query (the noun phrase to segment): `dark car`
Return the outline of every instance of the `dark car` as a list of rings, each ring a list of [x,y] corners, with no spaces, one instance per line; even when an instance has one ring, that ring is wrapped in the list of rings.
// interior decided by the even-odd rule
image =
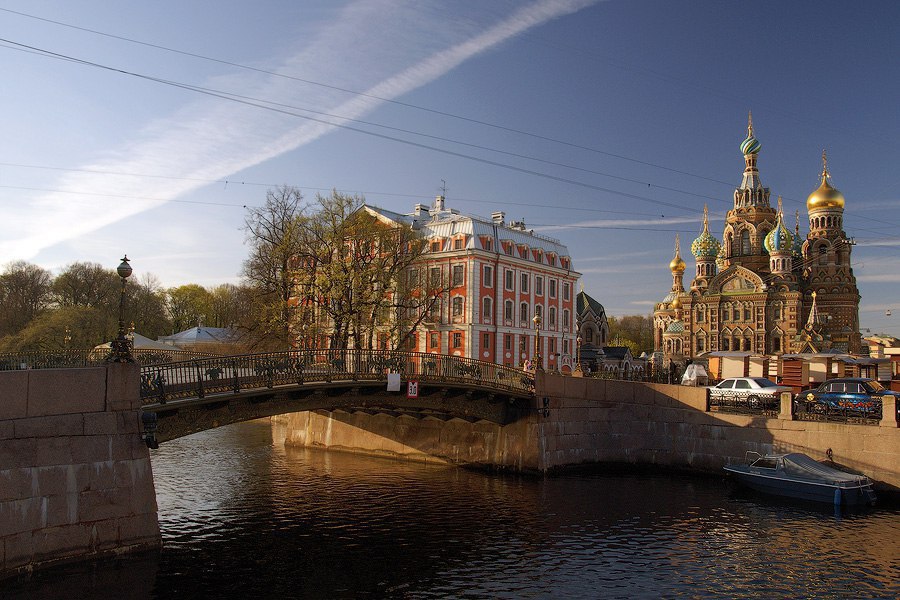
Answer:
[[[817,388],[802,392],[796,396],[798,410],[808,412],[849,414],[868,417],[877,417],[881,415],[883,396],[891,395],[898,399],[900,395],[887,389],[876,380],[869,378],[836,378],[824,382]]]

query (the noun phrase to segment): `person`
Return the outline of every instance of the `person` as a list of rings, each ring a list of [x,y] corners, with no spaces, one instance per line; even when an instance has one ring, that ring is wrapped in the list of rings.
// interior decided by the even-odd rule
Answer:
[[[523,366],[524,370],[530,372],[532,369],[532,364],[530,360],[526,360],[523,364]]]

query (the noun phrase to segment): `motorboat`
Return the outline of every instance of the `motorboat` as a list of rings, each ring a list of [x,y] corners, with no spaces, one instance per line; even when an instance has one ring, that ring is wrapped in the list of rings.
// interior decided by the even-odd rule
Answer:
[[[770,494],[812,501],[832,503],[836,505],[874,505],[876,498],[871,480],[866,476],[842,471],[817,461],[802,453],[769,454],[763,455],[749,451],[747,464],[739,465],[727,465],[723,468],[740,483],[758,491]]]

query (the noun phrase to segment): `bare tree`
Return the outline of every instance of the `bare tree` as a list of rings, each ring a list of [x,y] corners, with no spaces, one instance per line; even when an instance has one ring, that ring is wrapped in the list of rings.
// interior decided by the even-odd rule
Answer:
[[[7,265],[0,277],[0,335],[10,335],[20,331],[49,308],[51,300],[51,288],[52,276],[48,271],[36,265],[22,261],[16,261]]]

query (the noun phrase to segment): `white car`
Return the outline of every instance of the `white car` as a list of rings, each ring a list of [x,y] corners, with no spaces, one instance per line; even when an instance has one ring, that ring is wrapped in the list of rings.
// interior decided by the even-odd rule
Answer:
[[[766,378],[758,377],[727,378],[714,386],[709,387],[710,400],[714,401],[744,405],[755,409],[764,405],[777,406],[778,399],[781,392],[792,391],[791,387],[780,386]]]

